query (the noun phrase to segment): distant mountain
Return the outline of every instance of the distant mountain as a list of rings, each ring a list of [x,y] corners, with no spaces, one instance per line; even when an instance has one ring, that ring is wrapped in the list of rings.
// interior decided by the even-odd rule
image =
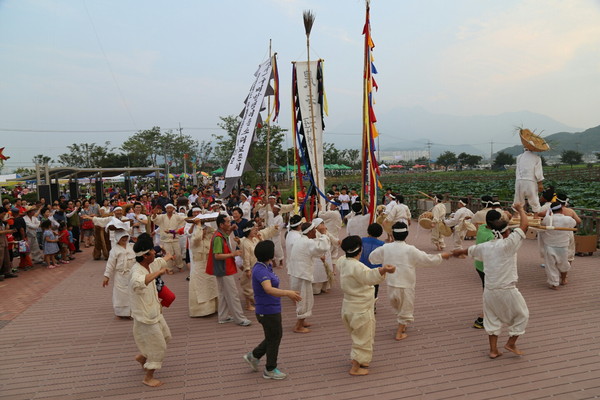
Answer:
[[[384,151],[426,149],[428,140],[432,143],[431,147],[432,159],[446,150],[458,153],[465,152],[489,157],[491,149],[491,140],[495,151],[503,145],[519,144],[519,137],[515,133],[517,127],[525,127],[536,131],[553,132],[577,131],[579,128],[567,126],[547,116],[527,111],[509,112],[497,115],[458,116],[432,113],[421,107],[398,108],[382,113],[377,113],[378,121],[377,126],[380,133],[380,148]],[[338,126],[328,127],[325,131],[325,141],[334,143],[337,148],[360,148],[360,136],[351,141],[343,133],[363,131],[360,119],[346,121]]]
[[[543,156],[555,156],[559,155],[566,150],[574,150],[584,154],[589,154],[600,151],[600,126],[598,126],[584,131],[575,133],[561,132],[546,136],[547,135],[541,135],[547,142],[551,148],[549,151],[543,152]],[[523,152],[523,145],[517,145],[501,150],[512,155],[517,155]]]

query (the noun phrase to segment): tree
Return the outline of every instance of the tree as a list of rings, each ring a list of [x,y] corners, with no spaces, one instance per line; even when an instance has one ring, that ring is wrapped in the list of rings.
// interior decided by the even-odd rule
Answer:
[[[335,148],[334,143],[324,143],[323,150],[323,154],[324,164],[338,164],[342,163],[342,152]]]
[[[67,166],[83,168],[91,168],[100,167],[102,162],[113,149],[114,148],[109,148],[110,142],[106,141],[104,145],[98,145],[95,143],[88,144],[88,143],[77,144],[75,143],[67,147],[69,152],[59,155],[58,160],[62,165]]]
[[[198,146],[196,154],[196,158],[197,164],[200,169],[204,169],[206,165],[207,166],[213,163],[213,147],[212,142],[203,140]]]
[[[483,157],[482,156],[474,155],[463,152],[458,155],[458,161],[461,165],[466,166],[474,167],[480,163]]]
[[[30,175],[35,175],[36,171],[35,169],[28,168],[22,167],[20,167],[16,169],[15,168],[14,173],[17,174],[22,177]]]
[[[501,151],[497,153],[493,163],[493,168],[496,169],[504,168],[506,164],[507,165],[511,165],[515,163],[515,157],[507,153]]]
[[[422,164],[429,165],[430,160],[426,157],[420,157],[414,160],[415,165],[416,164]]]
[[[218,124],[227,134],[221,135],[212,134],[216,142],[213,150],[215,160],[219,166],[226,168],[235,148],[238,128],[240,122],[238,117],[232,115],[225,117],[220,117],[222,122]],[[254,141],[251,146],[247,160],[256,173],[260,175],[260,179],[266,178],[267,136],[267,126],[256,127]],[[286,130],[276,125],[270,125],[270,143],[269,148],[270,156],[269,160],[271,164],[285,165],[286,160],[286,154],[282,147],[284,139],[284,133]],[[244,173],[243,180],[248,182],[250,173]]]
[[[443,153],[437,158],[436,164],[444,166],[446,171],[447,171],[449,166],[454,165],[456,164],[458,160],[456,154],[450,151],[447,151]]]
[[[360,150],[356,149],[345,149],[347,150],[343,150],[343,159],[345,163],[350,165],[353,169],[359,169],[362,163],[361,155]]]
[[[32,162],[37,165],[43,165],[50,164],[54,161],[49,156],[45,156],[42,154],[38,154],[32,158]]]
[[[583,161],[583,154],[574,150],[564,150],[561,155],[561,162],[565,164],[570,164],[571,168],[576,164],[581,164]]]
[[[152,129],[139,131],[130,137],[122,144],[121,149],[125,154],[134,155],[133,160],[136,161],[130,164],[133,166],[148,166],[149,163],[152,166],[158,166],[157,158],[160,156],[164,156],[162,145],[160,127],[152,127]],[[141,165],[138,165],[138,160],[141,161]]]

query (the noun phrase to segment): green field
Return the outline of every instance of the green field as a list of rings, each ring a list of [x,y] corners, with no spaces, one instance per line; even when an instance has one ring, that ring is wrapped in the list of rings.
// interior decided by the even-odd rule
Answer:
[[[470,171],[425,172],[405,173],[385,173],[381,178],[381,182],[384,188],[391,187],[396,192],[408,195],[416,195],[420,191],[427,193],[447,193],[454,196],[468,196],[479,197],[485,194],[495,195],[501,200],[512,201],[514,193],[514,171],[503,171],[474,170]],[[558,193],[566,193],[569,197],[571,206],[583,208],[600,209],[600,167],[591,168],[584,166],[578,168],[562,167],[558,168],[546,167],[544,172],[545,176],[544,187],[552,185]],[[360,184],[360,176],[327,177],[328,186],[333,183],[344,184],[358,188]]]

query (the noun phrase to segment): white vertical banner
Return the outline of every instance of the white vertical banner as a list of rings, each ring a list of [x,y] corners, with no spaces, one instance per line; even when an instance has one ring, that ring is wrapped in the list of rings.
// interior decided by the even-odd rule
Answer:
[[[255,75],[256,79],[251,88],[245,104],[244,114],[237,134],[236,143],[233,154],[226,168],[225,178],[238,178],[242,176],[248,154],[253,138],[258,117],[269,82],[272,68],[271,63],[271,58],[260,65]]]
[[[307,147],[308,155],[315,183],[318,189],[325,192],[323,150],[323,137],[322,114],[321,106],[318,101],[317,61],[310,61],[310,77],[309,79],[308,62],[296,62],[297,90],[302,121],[302,126],[304,131]],[[318,201],[324,205],[325,201],[320,195]],[[313,108],[311,113],[311,103]],[[310,95],[312,91],[312,100]]]

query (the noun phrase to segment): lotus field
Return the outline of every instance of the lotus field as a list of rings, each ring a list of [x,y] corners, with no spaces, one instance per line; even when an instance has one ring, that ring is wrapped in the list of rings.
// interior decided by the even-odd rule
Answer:
[[[454,196],[468,196],[479,197],[485,194],[497,195],[500,200],[512,201],[514,194],[514,171],[493,172],[489,171],[451,171],[447,172],[389,174],[382,175],[381,181],[384,189],[390,187],[396,192],[408,195],[417,195],[419,191],[427,193],[447,193]],[[560,169],[547,168],[545,172],[544,188],[553,185],[557,193],[566,193],[570,199],[570,205],[573,207],[593,209],[600,209],[600,168]],[[343,180],[345,184],[351,185],[355,182]]]

